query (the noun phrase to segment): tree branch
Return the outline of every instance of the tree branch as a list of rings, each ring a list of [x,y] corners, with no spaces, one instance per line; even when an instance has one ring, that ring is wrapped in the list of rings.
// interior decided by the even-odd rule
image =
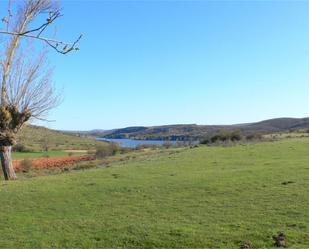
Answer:
[[[81,39],[83,35],[82,34],[72,43],[65,42],[58,40],[53,39],[29,34],[29,32],[20,33],[7,31],[0,30],[0,34],[3,34],[17,36],[21,36],[25,37],[39,40],[43,41],[58,52],[62,54],[66,54],[74,50],[79,50],[79,48],[77,46],[78,43]],[[59,45],[63,46],[59,49]]]
[[[48,11],[49,15],[45,23],[41,24],[39,27],[28,30],[22,30],[18,29],[17,31],[13,29],[9,30],[9,22],[12,15],[11,12],[11,0],[9,0],[8,9],[8,17],[9,18],[5,17],[1,20],[7,24],[6,30],[0,30],[0,34],[9,35],[17,37],[24,37],[43,41],[44,42],[59,53],[66,54],[74,50],[80,50],[77,46],[78,42],[81,40],[82,36],[81,34],[74,42],[66,42],[45,37],[41,36],[46,29],[57,19],[61,17],[60,9],[56,7],[56,8],[52,9],[48,0],[29,1],[28,5],[24,6],[27,8],[24,11],[28,18],[33,19],[37,14],[41,13],[42,14],[44,10]]]

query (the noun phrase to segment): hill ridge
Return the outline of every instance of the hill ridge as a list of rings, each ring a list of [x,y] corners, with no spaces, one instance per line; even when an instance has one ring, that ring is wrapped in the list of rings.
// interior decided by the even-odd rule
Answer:
[[[108,130],[100,132],[87,132],[87,134],[98,137],[107,138],[120,138],[143,139],[165,139],[169,140],[174,139],[178,140],[199,139],[218,132],[221,130],[239,130],[245,134],[250,134],[254,133],[263,134],[267,134],[281,132],[285,132],[290,130],[303,129],[309,128],[309,117],[301,118],[294,118],[284,117],[282,118],[274,118],[256,122],[227,125],[208,125],[186,124],[177,124],[157,126],[134,126],[117,129]]]

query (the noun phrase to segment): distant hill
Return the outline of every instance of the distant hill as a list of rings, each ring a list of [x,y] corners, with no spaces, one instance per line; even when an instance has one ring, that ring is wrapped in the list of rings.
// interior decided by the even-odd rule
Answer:
[[[151,139],[174,140],[181,140],[200,139],[211,135],[223,130],[239,130],[245,134],[268,134],[280,132],[285,132],[291,130],[304,129],[309,128],[309,118],[303,118],[299,119],[295,118],[277,118],[254,123],[250,123],[231,125],[203,125],[189,124],[169,125],[149,127],[137,126],[139,127],[129,127],[121,129],[117,129],[108,131],[104,131],[88,132],[87,134],[105,138],[120,138],[143,139]]]
[[[57,131],[38,126],[28,125],[22,129],[22,131],[18,134],[17,143],[23,145],[32,150],[36,151],[40,151],[44,150],[47,145],[49,150],[56,150],[77,149],[92,149],[98,144],[103,142],[97,141],[93,138],[88,137],[88,135],[80,134],[74,134],[66,133],[61,131]]]

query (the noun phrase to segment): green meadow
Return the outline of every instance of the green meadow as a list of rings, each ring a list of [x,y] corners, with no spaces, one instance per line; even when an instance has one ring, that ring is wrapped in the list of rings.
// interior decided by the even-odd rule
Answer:
[[[202,146],[190,149],[172,149],[167,153],[158,153],[144,158],[115,163],[107,167],[99,166],[95,169],[72,171],[66,173],[29,178],[23,178],[17,181],[1,182],[0,228],[1,232],[0,241],[1,248],[209,248],[236,249],[246,242],[253,248],[273,248],[272,236],[281,231],[285,234],[288,248],[309,249],[309,138],[297,138],[278,141],[225,147],[217,146],[212,147]]]

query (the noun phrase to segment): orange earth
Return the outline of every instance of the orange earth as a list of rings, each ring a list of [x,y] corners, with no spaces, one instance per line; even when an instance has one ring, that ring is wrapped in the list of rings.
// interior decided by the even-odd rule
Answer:
[[[95,156],[93,155],[83,155],[81,156],[67,156],[59,157],[45,158],[41,158],[31,159],[32,164],[31,168],[38,169],[45,169],[60,168],[60,169],[65,167],[71,165],[78,163],[78,162],[95,160]],[[21,160],[13,160],[13,165],[15,169],[17,172],[22,170],[21,165]]]

